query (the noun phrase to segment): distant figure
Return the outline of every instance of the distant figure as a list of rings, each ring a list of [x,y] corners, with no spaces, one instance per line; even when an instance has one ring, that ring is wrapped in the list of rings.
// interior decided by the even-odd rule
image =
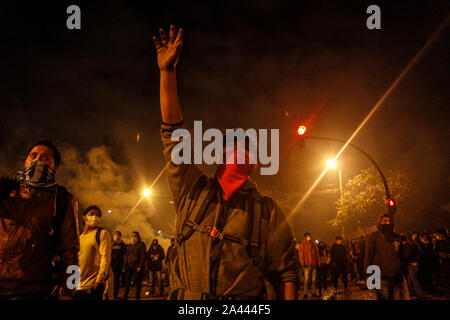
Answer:
[[[331,260],[329,250],[327,245],[324,241],[320,241],[318,246],[319,258],[318,280],[319,296],[322,296],[323,292],[323,291],[327,291],[328,285],[327,281],[329,266]]]
[[[402,272],[400,256],[401,243],[400,236],[394,232],[394,221],[392,216],[388,214],[380,214],[377,225],[378,230],[370,234],[367,240],[365,262],[365,269],[371,265],[376,265],[380,267],[381,275],[381,289],[377,290],[377,295],[379,300],[400,300],[402,285]]]
[[[435,251],[437,255],[438,263],[436,275],[436,281],[437,285],[443,288],[450,289],[450,240],[448,239],[446,230],[442,228],[436,231]]]
[[[114,283],[113,298],[116,299],[118,298],[118,291],[121,286],[126,281],[123,281],[124,275],[122,271],[124,266],[125,257],[127,250],[127,246],[121,239],[121,235],[122,235],[120,231],[115,231],[113,237],[114,241],[112,245],[111,265],[114,275]]]
[[[145,260],[146,246],[141,240],[139,233],[140,232],[134,231],[131,236],[131,244],[127,248],[127,252],[124,267],[125,277],[126,275],[124,299],[128,299],[128,296],[131,285],[132,280],[134,280],[136,291],[136,299],[139,300],[140,296],[142,277],[145,265]]]
[[[410,288],[410,295],[414,294],[416,296],[420,299],[423,299],[424,297],[421,286],[418,280],[418,275],[419,263],[421,255],[421,251],[418,245],[415,241],[408,241],[407,237],[402,237],[402,247],[400,253],[402,264],[402,268],[405,275],[407,279],[408,284]]]
[[[75,291],[75,298],[78,300],[102,300],[105,292],[107,279],[110,274],[111,250],[111,235],[107,230],[99,227],[99,225],[102,213],[99,207],[95,206],[90,206],[83,211],[83,220],[85,227],[83,232],[80,237],[80,243],[79,262],[81,278],[80,281],[80,288]]]
[[[311,234],[309,232],[304,234],[304,240],[300,243],[299,248],[299,255],[300,265],[302,266],[304,274],[304,290],[303,299],[306,299],[308,297],[308,293],[311,292],[313,297],[318,297],[316,291],[317,271],[320,264],[319,261],[319,252],[316,244],[312,242],[311,238]]]
[[[330,252],[330,259],[332,270],[332,275],[334,288],[337,292],[338,288],[338,281],[340,276],[342,276],[342,280],[344,285],[344,289],[347,294],[348,290],[347,265],[348,252],[346,248],[343,244],[343,239],[341,236],[337,236],[335,242],[331,247]]]
[[[163,248],[159,244],[157,239],[154,239],[146,254],[148,270],[149,274],[150,290],[150,295],[154,294],[155,290],[155,278],[157,279],[159,286],[159,292],[160,296],[164,296],[164,288],[161,275],[162,267],[162,262],[165,257]]]
[[[166,267],[167,273],[167,279],[170,279],[170,268],[169,268],[171,261],[173,261],[175,257],[176,253],[175,242],[173,237],[171,240],[171,243],[167,250],[166,255],[165,261],[164,262]]]

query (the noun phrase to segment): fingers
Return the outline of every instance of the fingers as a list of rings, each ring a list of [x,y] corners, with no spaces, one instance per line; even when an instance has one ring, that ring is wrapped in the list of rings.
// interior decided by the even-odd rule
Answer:
[[[183,30],[181,27],[178,31],[177,38],[176,36],[175,42],[181,42],[183,37]]]
[[[170,25],[169,40],[170,43],[173,43],[175,38],[175,27],[174,25]]]
[[[161,47],[161,45],[157,37],[155,36],[153,36],[153,41],[155,46],[157,50]]]
[[[175,26],[171,24],[169,34],[169,39],[168,41],[165,32],[163,28],[160,28],[159,30],[161,41],[155,36],[153,36],[153,41],[155,45],[156,49],[158,49],[163,46],[166,46],[169,42],[170,44],[175,43],[177,43],[175,44],[181,43],[183,36],[183,30],[181,27],[178,31],[176,38],[175,37]]]
[[[165,46],[167,44],[167,40],[165,32],[163,28],[160,28],[159,30],[162,44]]]

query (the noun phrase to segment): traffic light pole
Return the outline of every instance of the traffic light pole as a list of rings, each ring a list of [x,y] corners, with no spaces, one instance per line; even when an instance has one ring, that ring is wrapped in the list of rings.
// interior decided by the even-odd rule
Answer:
[[[390,193],[387,181],[385,177],[377,163],[374,161],[372,157],[363,150],[360,148],[350,143],[348,145],[360,152],[370,161],[377,170],[383,182],[385,188],[386,198],[390,200]],[[312,136],[304,136],[303,139],[312,139],[317,140],[332,141],[339,142],[344,144],[348,142],[344,140],[336,138],[316,137]],[[392,215],[394,214],[396,209],[392,206],[388,206],[389,213]]]

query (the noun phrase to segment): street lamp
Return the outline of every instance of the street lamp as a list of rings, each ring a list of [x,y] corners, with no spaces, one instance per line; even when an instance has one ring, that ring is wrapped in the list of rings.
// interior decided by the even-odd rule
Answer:
[[[338,167],[339,181],[340,199],[342,204],[343,197],[342,190],[342,172],[340,167]],[[337,166],[337,162],[333,159],[329,159],[327,162],[327,169],[334,168]],[[344,238],[344,228],[343,224],[341,225],[342,229],[342,235]]]
[[[333,159],[331,159],[327,161],[327,165],[328,169],[333,168],[335,168],[337,164],[335,160]]]

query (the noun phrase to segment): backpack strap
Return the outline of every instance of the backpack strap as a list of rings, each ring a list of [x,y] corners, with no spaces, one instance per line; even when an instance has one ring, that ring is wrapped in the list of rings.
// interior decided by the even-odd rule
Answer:
[[[100,237],[101,233],[104,228],[98,227],[96,231],[96,233],[95,238],[98,246],[100,246]]]
[[[53,244],[57,247],[61,240],[61,233],[60,235],[62,225],[69,205],[69,200],[68,202],[69,195],[67,189],[57,184],[55,194],[56,199],[55,210],[54,216],[50,225],[50,229],[49,234],[51,236]]]
[[[216,193],[216,191],[210,183],[207,177],[203,176],[198,182],[195,187],[200,194],[197,202],[201,203],[201,207],[197,211],[192,220],[189,214],[183,224],[181,232],[177,236],[177,241],[180,246],[184,242],[196,231],[193,227],[194,225],[198,225],[203,217],[210,202]],[[202,192],[204,185],[209,185],[209,189],[208,192]]]
[[[263,205],[263,201],[264,199],[255,192],[251,195],[250,199],[250,208],[251,210],[249,216],[249,234],[248,239],[251,241],[249,242],[257,245],[249,246],[247,247],[247,251],[249,255],[253,260],[255,266],[260,264],[262,261],[259,252],[261,245],[260,233],[261,229],[261,224]]]

